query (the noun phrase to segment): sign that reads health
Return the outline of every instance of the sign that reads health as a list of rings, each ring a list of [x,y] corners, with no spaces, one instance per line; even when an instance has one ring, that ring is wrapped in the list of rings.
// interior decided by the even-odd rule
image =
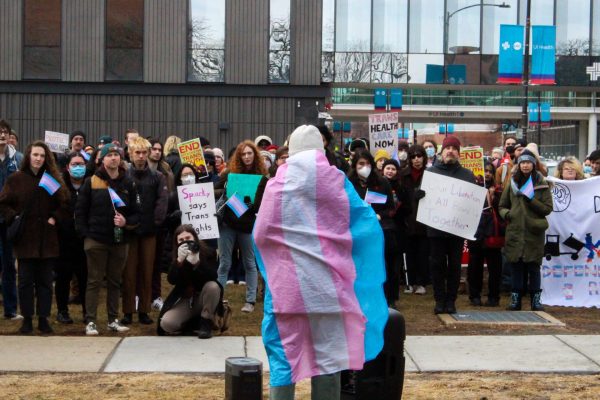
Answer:
[[[427,194],[419,202],[417,221],[431,227],[466,239],[473,240],[480,220],[486,196],[487,189],[471,183],[450,177],[426,171],[423,176],[421,188]]]
[[[398,112],[390,112],[392,113],[374,114],[369,115],[369,136],[371,152],[374,156],[378,150],[383,149],[393,158],[398,150]]]
[[[69,148],[69,135],[62,133],[50,131],[45,131],[45,139],[44,141],[48,146],[51,151],[57,153],[62,153]]]
[[[212,183],[202,183],[198,184],[186,185],[177,187],[179,204],[182,213],[181,220],[181,224],[192,224],[200,240],[218,238],[219,234],[215,203],[214,194],[214,187]]]
[[[178,150],[180,157],[181,161],[183,164],[187,163],[193,165],[202,177],[208,176],[208,173],[199,137],[198,138],[183,142],[178,145]]]

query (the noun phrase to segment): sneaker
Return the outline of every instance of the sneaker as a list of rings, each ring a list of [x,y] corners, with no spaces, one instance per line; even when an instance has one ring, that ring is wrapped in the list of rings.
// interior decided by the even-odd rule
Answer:
[[[118,319],[115,319],[114,321],[108,324],[108,329],[113,331],[116,332],[126,332],[130,330],[131,329],[121,324]]]
[[[417,286],[414,293],[418,295],[425,295],[427,293],[425,287],[423,286]]]
[[[141,324],[148,325],[152,324],[155,322],[145,313],[139,313],[138,315],[138,319]]]
[[[226,285],[233,285],[234,283],[234,281],[232,280],[227,280],[226,283]]]
[[[405,294],[412,294],[413,292],[413,287],[411,286],[406,286],[405,290],[404,291]]]
[[[242,312],[246,313],[250,313],[254,311],[254,305],[250,303],[245,303],[245,304],[241,309]]]
[[[153,310],[160,311],[162,308],[164,304],[164,302],[162,298],[161,297],[157,297],[152,303],[151,307]]]
[[[93,322],[89,322],[86,327],[85,332],[87,336],[96,336],[99,334],[95,323]]]
[[[23,320],[24,317],[22,315],[18,314],[11,314],[9,315],[5,315],[5,319],[13,321],[18,321]]]
[[[237,284],[244,286],[246,285],[246,281],[239,281],[239,283]]]

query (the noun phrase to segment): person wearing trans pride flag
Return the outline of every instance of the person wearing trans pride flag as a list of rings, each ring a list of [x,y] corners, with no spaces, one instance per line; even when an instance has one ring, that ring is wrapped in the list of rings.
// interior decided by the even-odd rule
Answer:
[[[340,398],[340,370],[362,370],[364,362],[375,358],[383,346],[383,331],[389,314],[383,290],[385,278],[384,241],[382,230],[373,209],[359,197],[349,180],[334,166],[330,166],[325,154],[320,133],[316,127],[304,125],[294,130],[289,141],[289,159],[277,169],[277,174],[267,184],[253,231],[255,253],[266,287],[262,336],[269,360],[271,393],[271,400],[288,400],[294,398],[295,382],[311,377],[312,399],[334,400]]]
[[[53,156],[46,144],[41,141],[35,141],[27,147],[21,167],[21,170],[10,175],[0,194],[0,212],[9,225],[17,218],[21,219],[19,231],[13,240],[15,255],[18,261],[18,286],[19,300],[23,321],[20,330],[20,334],[28,334],[33,332],[32,318],[37,313],[39,331],[46,334],[53,333],[47,319],[50,315],[52,300],[52,288],[54,263],[59,255],[57,224],[66,218],[68,197],[69,195],[57,167]]]

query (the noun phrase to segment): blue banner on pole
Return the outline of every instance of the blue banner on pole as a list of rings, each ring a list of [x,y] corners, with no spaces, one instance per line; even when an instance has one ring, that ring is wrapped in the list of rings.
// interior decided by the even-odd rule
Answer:
[[[426,66],[426,84],[442,84],[444,80],[444,65],[428,64]]]
[[[398,135],[398,139],[403,139],[407,140],[409,139],[409,135],[410,129],[408,128],[398,128],[398,132],[397,130]]]
[[[402,110],[403,102],[403,93],[402,89],[391,89],[390,100],[390,107],[391,111],[398,111]]]
[[[537,102],[529,102],[528,105],[528,116],[529,124],[532,125],[539,123],[539,103]]]
[[[522,82],[524,42],[524,26],[520,25],[508,25],[502,24],[500,27],[500,34],[498,72],[498,76],[497,83],[519,84]]]
[[[551,107],[550,103],[541,103],[540,108],[540,123],[545,126],[550,125],[551,121]]]
[[[555,80],[556,26],[532,26],[532,63],[530,84],[555,84]]]
[[[448,83],[453,84],[466,84],[466,65],[462,64],[454,64],[452,65],[448,65],[447,67]]]
[[[374,94],[374,106],[375,110],[386,110],[387,106],[387,93],[386,89],[384,89],[378,88],[380,89],[375,89]]]
[[[351,132],[351,122],[343,122],[343,132]]]
[[[333,131],[336,132],[341,131],[342,129],[342,123],[339,121],[334,121],[333,124]]]
[[[439,126],[439,134],[453,134],[455,131],[455,127],[453,123],[440,123]]]

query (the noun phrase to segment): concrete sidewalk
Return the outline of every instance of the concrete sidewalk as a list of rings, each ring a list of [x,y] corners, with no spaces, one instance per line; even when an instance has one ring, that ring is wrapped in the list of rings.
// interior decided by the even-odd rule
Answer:
[[[224,373],[226,357],[237,356],[253,357],[262,361],[264,370],[268,372],[268,364],[261,337],[217,337],[207,340],[201,340],[194,337],[78,337],[0,336],[0,372],[16,371],[37,372],[111,372]],[[532,335],[528,336],[409,336],[405,341],[406,372],[506,371],[537,373],[600,373],[600,335]]]

